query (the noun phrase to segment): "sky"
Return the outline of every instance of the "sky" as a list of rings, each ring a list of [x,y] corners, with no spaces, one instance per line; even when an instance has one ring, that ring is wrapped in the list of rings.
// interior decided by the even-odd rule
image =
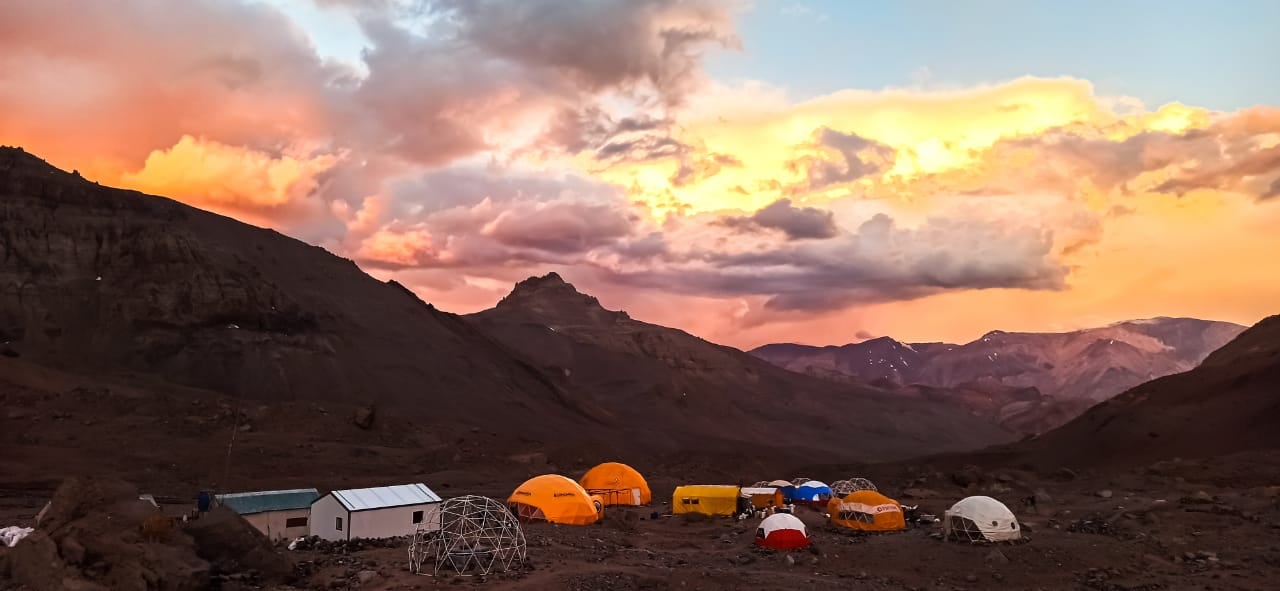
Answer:
[[[667,0],[132,0],[87,4],[70,0],[11,0],[0,4],[0,144],[16,145],[98,182],[160,194],[326,247],[382,279],[396,279],[442,309],[463,313],[489,308],[521,278],[555,271],[614,310],[743,348],[778,341],[834,345],[883,334],[908,341],[968,341],[990,330],[1054,332],[1154,316],[1192,316],[1251,324],[1280,309],[1280,76],[1280,44],[1269,31],[1280,16],[1277,2],[1151,2]]]

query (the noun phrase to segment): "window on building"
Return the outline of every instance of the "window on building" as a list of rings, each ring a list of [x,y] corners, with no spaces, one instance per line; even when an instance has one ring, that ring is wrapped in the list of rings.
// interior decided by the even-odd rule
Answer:
[[[414,511],[412,514],[412,524],[418,524],[423,522],[424,516],[424,511]]]
[[[338,531],[343,531],[343,519],[340,517],[335,517],[335,529]]]
[[[286,528],[305,527],[308,525],[308,517],[296,517],[294,518],[287,518],[285,522]]]

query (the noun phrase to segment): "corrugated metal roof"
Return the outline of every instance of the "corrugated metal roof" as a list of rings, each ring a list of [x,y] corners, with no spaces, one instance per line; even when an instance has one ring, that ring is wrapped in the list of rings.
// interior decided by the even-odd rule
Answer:
[[[336,490],[331,493],[344,507],[351,511],[357,511],[411,505],[442,502],[441,498],[424,484],[420,483],[399,485],[358,489]]]
[[[320,496],[317,489],[299,489],[237,493],[219,495],[215,497],[218,503],[224,505],[240,514],[244,515],[275,511],[306,509]]]

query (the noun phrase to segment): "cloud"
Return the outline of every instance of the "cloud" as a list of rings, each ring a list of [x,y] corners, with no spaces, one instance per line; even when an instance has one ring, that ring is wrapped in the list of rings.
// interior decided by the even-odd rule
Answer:
[[[551,72],[562,78],[565,84],[598,92],[617,89],[634,90],[638,84],[647,84],[666,104],[679,104],[701,78],[700,57],[707,46],[736,47],[739,42],[733,31],[732,15],[726,3],[704,0],[533,0],[515,3],[494,0],[438,0],[428,3],[430,9],[444,13],[455,24],[453,35],[496,57]]]
[[[726,154],[710,153],[712,154],[687,156],[681,159],[679,168],[669,180],[674,187],[680,187],[708,179],[720,173],[725,167],[739,167],[743,164],[736,157]]]
[[[1256,276],[1259,253],[1279,249],[1269,217],[1280,191],[1280,109],[1269,105],[1226,114],[1174,103],[1150,109],[1132,98],[1100,96],[1086,79],[1030,77],[968,88],[845,90],[803,101],[788,100],[786,90],[754,81],[731,85],[708,80],[701,64],[706,53],[736,48],[734,0],[531,0],[312,0],[327,10],[346,11],[368,44],[357,65],[326,61],[300,26],[270,4],[219,1],[82,3],[69,0],[0,1],[0,143],[16,144],[97,181],[159,193],[289,233],[351,257],[371,271],[413,283],[430,300],[480,308],[509,281],[554,268],[588,278],[589,286],[653,312],[657,322],[678,320],[739,342],[749,331],[826,330],[837,317],[880,334],[896,334],[888,321],[953,326],[992,320],[981,312],[939,322],[958,300],[1006,310],[1052,310],[1071,319],[1119,310],[1120,288],[1158,293],[1180,314],[1193,315],[1246,299],[1251,311],[1273,305],[1280,282],[1263,283],[1237,298],[1213,297],[1214,285]],[[1167,249],[1196,264],[1173,269],[1148,253]],[[1177,250],[1192,235],[1200,237],[1200,250]]]
[[[484,227],[482,233],[506,245],[540,250],[555,253],[585,252],[613,242],[630,234],[634,219],[622,210],[604,205],[563,202],[546,203],[522,203],[504,211]]]
[[[807,178],[809,189],[816,189],[839,183],[855,181],[867,176],[881,174],[893,166],[894,150],[888,146],[852,133],[844,133],[824,127],[814,132],[813,146],[826,153],[819,156],[808,156],[793,162],[792,166],[803,170]]]
[[[781,199],[747,217],[727,217],[722,221],[732,227],[751,229],[763,228],[782,231],[790,240],[833,238],[839,231],[832,212],[810,207],[794,207],[789,199]]]
[[[184,136],[173,147],[150,153],[140,170],[124,174],[121,180],[128,186],[147,193],[186,198],[195,205],[224,213],[259,214],[269,210],[298,206],[319,188],[321,175],[332,168],[342,157],[335,154],[273,154]]]
[[[669,255],[662,265],[633,269],[614,269],[608,274],[611,281],[627,285],[717,297],[767,296],[766,308],[783,311],[828,310],[863,303],[913,299],[947,291],[1004,288],[1039,290],[1063,290],[1068,269],[1052,256],[1053,233],[1035,228],[1011,228],[992,221],[974,218],[931,218],[918,228],[901,228],[888,215],[878,214],[862,223],[857,231],[826,241],[744,248],[735,252],[722,243],[718,248],[695,248]]]
[[[862,340],[869,340],[877,337],[873,334],[864,330],[860,330],[855,333],[855,338]]]

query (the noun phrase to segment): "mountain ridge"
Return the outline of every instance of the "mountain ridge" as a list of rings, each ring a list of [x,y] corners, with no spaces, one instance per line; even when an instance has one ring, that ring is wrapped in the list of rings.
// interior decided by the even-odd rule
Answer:
[[[1011,332],[994,329],[967,343],[903,343],[886,336],[855,343],[819,347],[783,343],[764,345],[749,353],[790,370],[834,380],[853,379],[918,391],[922,388],[950,388],[971,393],[970,399],[979,402],[978,392],[1012,403],[1026,401],[1025,388],[1033,388],[1043,394],[1045,404],[1013,406],[1000,414],[1014,421],[1020,432],[1035,434],[1054,428],[1096,403],[1152,379],[1189,370],[1215,350],[1246,329],[1231,323],[1176,317],[1155,318],[1117,322],[1106,326],[1059,333]]]
[[[924,441],[950,433],[956,446],[988,438],[1008,438],[1013,435],[997,431],[962,406],[946,400],[930,404],[862,383],[839,384],[781,369],[735,348],[716,344],[686,332],[633,319],[623,311],[606,310],[595,297],[580,292],[555,273],[523,280],[492,308],[466,317],[519,352],[601,399],[626,399],[661,412],[663,421],[696,430],[678,411],[683,404],[702,405],[703,412],[732,416],[736,431],[747,430],[752,424],[765,431],[776,430],[753,405],[767,405],[771,412],[819,432],[840,427],[840,422],[831,418],[835,410],[859,408],[862,413],[884,413],[884,420]],[[638,420],[637,410],[622,403],[621,420]],[[912,412],[919,423],[931,424],[932,436],[906,418]],[[868,430],[884,429],[884,425],[870,425]]]

